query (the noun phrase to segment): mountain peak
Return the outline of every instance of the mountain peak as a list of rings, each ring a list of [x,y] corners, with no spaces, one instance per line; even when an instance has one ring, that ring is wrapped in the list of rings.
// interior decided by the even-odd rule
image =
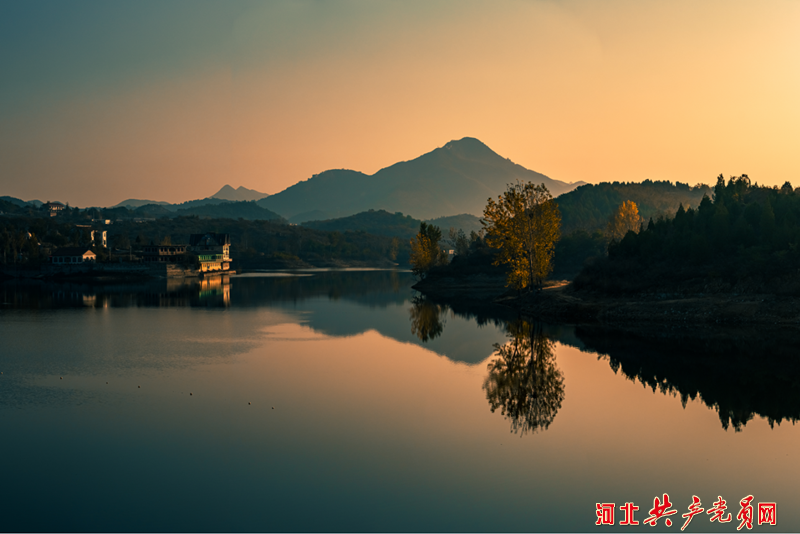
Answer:
[[[499,155],[478,139],[469,136],[450,142],[412,160],[396,163],[380,170],[371,176],[354,171],[326,171],[263,200],[258,204],[278,213],[294,222],[310,221],[309,212],[324,212],[328,218],[344,217],[372,209],[384,209],[391,213],[401,212],[420,219],[427,219],[461,213],[468,213],[478,216],[483,213],[487,199],[503,192],[509,183],[517,181],[543,183],[554,196],[575,189],[574,185],[559,181],[523,167]]]
[[[235,188],[227,184],[226,184],[215,194],[210,197],[216,199],[234,201],[250,201],[259,200],[268,196],[268,194],[259,192],[255,190],[248,189],[242,186]]]
[[[452,140],[443,146],[442,150],[448,151],[462,157],[473,158],[492,156],[500,157],[495,152],[479,139],[471,137],[465,137],[459,140]]]
[[[452,140],[444,145],[443,149],[444,148],[452,149],[453,148],[490,148],[477,138],[469,137],[465,137],[459,140]]]

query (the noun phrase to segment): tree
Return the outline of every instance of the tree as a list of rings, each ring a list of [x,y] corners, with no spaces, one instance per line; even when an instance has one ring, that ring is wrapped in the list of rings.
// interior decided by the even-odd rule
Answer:
[[[493,265],[506,265],[510,268],[506,284],[517,289],[541,287],[544,279],[552,271],[552,261],[555,245],[560,236],[561,215],[557,205],[544,184],[536,185],[530,182],[509,185],[506,192],[498,197],[497,201],[489,199],[483,215],[483,223],[487,230],[486,243],[498,251]]]
[[[449,242],[453,245],[456,255],[463,256],[468,254],[470,242],[466,235],[462,229],[457,230],[452,226],[449,231]]]
[[[409,311],[411,323],[411,332],[419,338],[423,343],[432,340],[441,335],[445,323],[444,318],[447,310],[446,306],[437,304],[423,297],[418,296],[412,299],[412,306]]]
[[[441,230],[436,226],[422,222],[420,225],[420,230],[415,238],[410,241],[411,247],[411,251],[410,262],[412,266],[412,272],[421,278],[424,278],[429,270],[433,267],[446,264],[448,260],[447,255],[439,246],[439,242],[441,239]]]
[[[638,232],[641,226],[643,220],[639,213],[636,203],[632,201],[624,201],[618,208],[611,217],[608,223],[606,233],[609,242],[620,242],[629,231]]]
[[[512,432],[524,434],[529,431],[533,433],[540,429],[546,430],[553,421],[565,398],[564,375],[557,367],[553,341],[543,333],[541,325],[519,319],[507,325],[509,341],[503,345],[494,344],[496,358],[488,366],[489,373],[484,382],[483,387],[493,413],[498,409],[511,423]]]

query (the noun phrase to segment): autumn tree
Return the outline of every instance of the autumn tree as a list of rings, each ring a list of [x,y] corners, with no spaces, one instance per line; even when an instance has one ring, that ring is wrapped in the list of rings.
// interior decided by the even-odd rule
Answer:
[[[620,242],[629,231],[638,232],[641,226],[642,218],[639,213],[636,203],[632,201],[624,201],[613,214],[609,220],[606,231],[606,235],[609,241]]]
[[[564,375],[556,366],[555,343],[544,334],[540,324],[519,319],[507,325],[509,341],[504,344],[494,344],[496,357],[488,366],[488,374],[483,385],[492,412],[499,410],[511,423],[512,432],[524,434],[528,432],[535,433],[538,429],[546,430],[553,421],[565,398]]]
[[[410,262],[412,266],[412,272],[421,278],[423,278],[431,268],[440,265],[445,265],[448,259],[446,254],[440,247],[439,242],[442,237],[441,230],[436,226],[422,222],[420,225],[420,230],[415,238],[410,241],[411,249]]]
[[[536,185],[531,182],[508,185],[507,191],[495,200],[490,198],[483,214],[483,223],[487,230],[486,242],[490,247],[498,249],[494,264],[499,265],[505,264],[510,268],[506,284],[517,289],[541,287],[545,278],[552,271],[552,262],[555,245],[560,237],[561,215],[557,205],[544,184]]]

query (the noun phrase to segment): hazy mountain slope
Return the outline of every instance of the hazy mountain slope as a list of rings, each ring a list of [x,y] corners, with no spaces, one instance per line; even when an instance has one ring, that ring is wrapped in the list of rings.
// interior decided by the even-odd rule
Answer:
[[[443,235],[447,235],[449,228],[462,229],[468,237],[473,230],[476,233],[483,229],[480,218],[470,214],[462,214],[458,215],[437,218],[426,221],[442,229]]]
[[[43,202],[39,200],[34,200],[26,201],[19,199],[15,197],[7,196],[0,196],[0,200],[3,200],[22,207],[32,206],[37,208],[41,206]]]
[[[686,208],[691,206],[696,209],[705,194],[712,195],[710,187],[706,185],[691,187],[687,184],[645,180],[641,183],[604,183],[593,185],[584,185],[556,199],[562,214],[562,235],[580,229],[590,231],[605,229],[608,219],[624,200],[633,200],[637,205],[640,213],[646,221],[651,217],[657,218],[660,214],[671,218],[681,203]]]
[[[11,214],[24,213],[30,208],[23,203],[22,205],[16,203],[4,199],[10,197],[2,197],[0,200],[0,214]]]
[[[236,201],[257,201],[270,195],[258,191],[246,188],[242,186],[234,189],[231,185],[226,184],[215,194],[210,197],[223,200]]]
[[[444,146],[410,161],[398,163],[383,169],[371,176],[355,171],[341,170],[327,171],[260,201],[260,205],[290,218],[302,213],[317,210],[339,217],[374,209],[384,209],[390,212],[402,212],[421,219],[464,213],[482,214],[487,199],[501,194],[507,184],[518,180],[544,183],[555,197],[580,185],[557,181],[518,165],[498,155],[477,139],[465,138],[458,141],[451,141]]]
[[[305,212],[323,211],[333,217],[339,217],[365,211],[373,206],[369,206],[359,209],[355,206],[364,205],[364,200],[370,187],[371,177],[363,173],[350,170],[339,169],[326,171],[294,185],[281,192],[258,201],[259,205],[282,215],[288,219]]]
[[[196,206],[177,210],[177,216],[196,215],[201,217],[239,219],[240,218],[247,220],[282,220],[281,216],[269,210],[259,206],[253,201],[243,201],[239,202],[226,202],[218,204],[209,204]]]
[[[232,202],[233,201],[210,197],[209,197],[208,198],[192,200],[177,204],[171,204],[164,206],[173,211],[176,211],[210,205],[219,205]]]
[[[363,231],[371,234],[410,239],[418,233],[421,221],[399,213],[390,213],[384,210],[369,210],[369,211],[342,218],[320,221],[310,221],[302,223],[303,226],[317,230],[342,232],[349,231]]]
[[[126,207],[130,209],[135,209],[147,205],[151,205],[170,206],[170,203],[161,201],[157,201],[140,199],[128,199],[110,207],[114,208],[119,207]]]
[[[132,215],[136,217],[152,218],[169,217],[174,216],[174,212],[166,206],[159,204],[146,204],[131,210]]]
[[[422,221],[400,213],[390,213],[384,210],[370,210],[353,215],[337,219],[309,221],[302,223],[303,226],[317,230],[342,232],[349,231],[361,231],[377,235],[411,239],[418,233]],[[441,228],[443,236],[447,236],[450,228],[462,229],[468,236],[472,230],[477,231],[481,228],[479,219],[471,215],[466,214],[435,219],[429,222]]]
[[[296,224],[300,224],[305,222],[314,221],[323,221],[332,219],[336,218],[331,216],[331,214],[320,210],[313,210],[311,211],[303,212],[294,216],[288,220],[289,223]]]

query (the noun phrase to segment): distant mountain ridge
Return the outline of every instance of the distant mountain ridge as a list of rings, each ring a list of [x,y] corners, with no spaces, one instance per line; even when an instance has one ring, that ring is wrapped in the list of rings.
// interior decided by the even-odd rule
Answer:
[[[369,211],[337,219],[308,221],[301,224],[303,226],[322,231],[355,232],[360,231],[376,235],[409,239],[413,238],[419,232],[421,221],[398,212],[393,214],[383,210],[369,210]],[[450,228],[463,230],[467,236],[473,231],[478,232],[483,228],[478,217],[467,214],[456,215],[427,221],[441,228],[443,236],[447,236]]]
[[[507,184],[521,180],[544,184],[554,197],[572,190],[585,182],[566,183],[525,168],[497,154],[478,139],[468,137],[454,141],[410,161],[400,162],[380,170],[371,176],[357,171],[341,169],[326,171],[294,185],[281,192],[258,201],[259,205],[278,213],[295,223],[324,218],[329,219],[344,217],[372,209],[406,213],[415,218],[424,219],[467,213],[481,216],[488,197],[496,197],[506,189]]]
[[[138,208],[147,205],[171,206],[171,204],[167,202],[150,200],[140,199],[127,199],[111,207],[113,208],[122,207],[126,207],[132,209]]]
[[[0,196],[0,200],[6,201],[21,207],[29,206],[40,207],[43,203],[42,201],[38,200],[25,201],[15,197],[7,196]]]
[[[162,206],[170,210],[174,211],[212,204],[220,204],[226,202],[257,201],[270,196],[267,194],[241,186],[236,189],[226,183],[218,192],[211,196],[201,199],[191,200],[180,203],[171,203],[163,201],[159,201],[142,199],[127,199],[111,207],[127,207],[133,209],[148,205]]]
[[[233,201],[255,201],[260,200],[269,196],[268,194],[264,193],[241,186],[235,189],[231,185],[226,184],[215,194],[210,197],[211,198]]]

